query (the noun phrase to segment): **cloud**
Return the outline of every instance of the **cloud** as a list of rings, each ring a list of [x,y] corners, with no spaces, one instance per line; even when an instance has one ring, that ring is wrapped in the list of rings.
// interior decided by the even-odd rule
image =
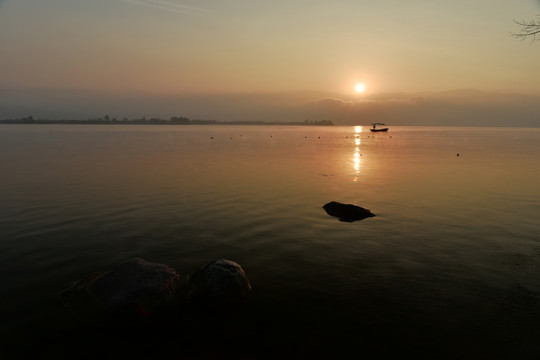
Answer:
[[[164,11],[174,13],[185,15],[188,14],[199,14],[207,12],[207,10],[203,8],[190,6],[161,0],[120,0],[120,1],[136,5],[143,6]]]
[[[317,106],[330,107],[335,108],[337,107],[348,106],[354,103],[350,100],[346,100],[338,98],[326,98],[314,102]]]
[[[308,103],[308,105],[321,109],[334,109],[332,110],[346,109],[349,111],[362,108],[369,108],[384,107],[390,105],[414,105],[422,102],[426,99],[420,96],[414,97],[404,94],[375,94],[368,97],[364,97],[359,99],[346,99],[334,97],[329,97]]]

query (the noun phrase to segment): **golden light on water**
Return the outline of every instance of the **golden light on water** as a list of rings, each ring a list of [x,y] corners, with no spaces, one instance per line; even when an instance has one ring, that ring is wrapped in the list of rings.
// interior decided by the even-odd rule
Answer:
[[[354,127],[355,137],[355,150],[353,158],[353,167],[355,172],[355,176],[353,180],[355,182],[359,181],[358,180],[358,176],[360,172],[361,160],[361,155],[360,150],[361,140],[360,135],[362,132],[362,127],[360,126],[356,126]]]
[[[360,150],[361,140],[360,135],[362,132],[362,126],[355,126],[354,129],[355,136],[354,140],[355,144],[355,151],[353,157],[353,165],[355,176],[353,179],[353,183],[358,181],[358,177],[360,173],[361,163],[361,158],[362,156]]]
[[[354,168],[357,174],[359,174],[361,161],[361,156],[359,147],[357,147],[354,154],[354,158],[353,163],[354,161]]]

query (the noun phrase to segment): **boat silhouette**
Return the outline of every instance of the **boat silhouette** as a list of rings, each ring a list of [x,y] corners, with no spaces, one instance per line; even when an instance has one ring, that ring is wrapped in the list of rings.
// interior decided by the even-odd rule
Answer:
[[[377,125],[386,125],[383,123],[372,123],[372,128],[370,128],[370,131],[373,132],[386,132],[390,129],[386,128],[376,128]]]

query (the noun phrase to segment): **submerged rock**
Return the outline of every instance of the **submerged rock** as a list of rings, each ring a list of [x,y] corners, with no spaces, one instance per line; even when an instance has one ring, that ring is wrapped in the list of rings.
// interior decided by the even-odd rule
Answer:
[[[242,267],[235,262],[223,259],[219,259],[204,266],[191,275],[188,286],[187,301],[192,304],[214,312],[238,308],[245,303],[251,290],[251,286]]]
[[[345,204],[333,201],[328,203],[323,206],[324,210],[330,215],[333,216],[338,217],[340,221],[351,222],[364,219],[370,217],[376,216],[368,209],[363,208],[356,205],[350,204]]]

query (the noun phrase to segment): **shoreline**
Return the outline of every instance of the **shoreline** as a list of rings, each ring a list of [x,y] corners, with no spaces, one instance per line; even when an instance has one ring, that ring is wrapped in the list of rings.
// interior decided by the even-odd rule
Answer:
[[[250,125],[256,126],[261,125],[268,126],[266,125],[321,126],[335,126],[331,120],[325,120],[315,121],[307,120],[303,122],[275,122],[253,121],[230,121],[230,122],[210,120],[192,120],[185,118],[172,118],[169,120],[165,120],[157,118],[150,119],[118,120],[114,119],[110,120],[102,119],[74,120],[59,120],[41,119],[35,120],[32,118],[25,118],[21,119],[8,119],[0,120],[0,124],[13,124],[36,125],[50,125],[54,124],[71,125],[181,125],[185,126],[194,125]]]

